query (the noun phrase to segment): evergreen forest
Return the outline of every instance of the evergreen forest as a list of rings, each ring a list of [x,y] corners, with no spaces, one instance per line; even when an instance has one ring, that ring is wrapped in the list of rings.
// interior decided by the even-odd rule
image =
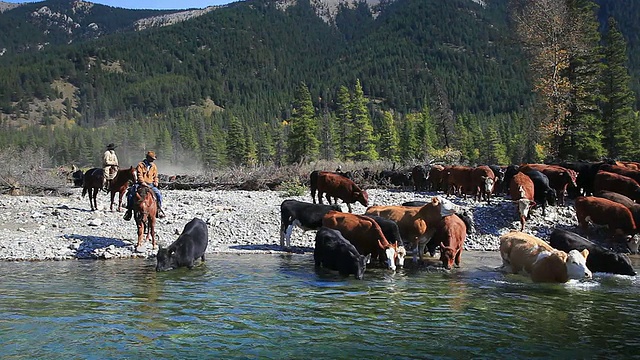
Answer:
[[[123,166],[139,161],[147,150],[154,150],[165,164],[198,166],[205,169],[266,164],[281,165],[326,160],[351,161],[388,160],[401,163],[421,163],[440,160],[452,152],[464,164],[500,164],[562,160],[638,159],[640,152],[640,95],[640,4],[631,0],[447,0],[384,0],[372,7],[363,2],[340,6],[334,18],[323,20],[309,0],[297,0],[286,7],[278,0],[242,0],[175,24],[138,30],[137,19],[174,13],[166,11],[130,10],[97,5],[79,15],[73,1],[51,0],[19,6],[0,15],[0,149],[45,149],[52,166],[72,164],[82,167],[100,166],[100,156],[108,143],[115,143]],[[68,31],[33,15],[43,8],[75,19],[78,31]]]

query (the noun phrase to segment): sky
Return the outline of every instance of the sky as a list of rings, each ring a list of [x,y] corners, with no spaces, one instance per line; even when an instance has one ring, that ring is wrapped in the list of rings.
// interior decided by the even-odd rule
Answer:
[[[109,6],[130,9],[175,9],[198,8],[204,8],[208,6],[228,4],[229,3],[239,1],[237,0],[154,0],[88,0],[91,2]],[[0,0],[4,2],[14,3],[37,2],[42,0],[35,1],[15,0]]]

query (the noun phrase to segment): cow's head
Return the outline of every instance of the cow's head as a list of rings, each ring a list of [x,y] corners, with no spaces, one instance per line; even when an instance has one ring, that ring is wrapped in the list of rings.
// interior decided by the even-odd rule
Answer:
[[[566,263],[567,272],[569,279],[577,279],[592,278],[592,272],[587,268],[586,264],[586,260],[589,254],[588,248],[580,252],[574,249],[567,254]]]
[[[406,250],[404,246],[398,246],[397,249],[397,263],[398,267],[402,268],[404,266],[404,262],[406,255]]]
[[[171,249],[163,248],[160,246],[157,255],[157,262],[156,271],[163,271],[170,270],[176,267],[175,249]]]
[[[380,248],[384,253],[384,262],[388,269],[395,271],[396,267],[395,261],[398,256],[397,248],[397,244],[391,244],[386,241],[386,245],[380,240],[378,240],[378,244]]]
[[[442,262],[444,268],[448,270],[450,270],[452,267],[454,263],[456,253],[456,249],[452,247],[448,247],[444,245],[441,241],[440,246],[440,259]]]
[[[363,206],[368,207],[368,193],[365,191],[367,190],[359,190],[354,192],[354,196],[356,200],[357,201],[363,205]]]
[[[518,205],[518,211],[520,215],[521,218],[528,218],[530,209],[536,205],[535,201],[524,198],[515,201]]]
[[[629,258],[626,254],[613,252],[614,251],[605,251],[600,253],[598,257],[602,260],[603,272],[607,272],[624,275],[635,276],[636,273],[631,262]]]
[[[489,194],[492,192],[495,180],[493,178],[486,176],[482,176],[482,180],[484,189],[484,192]]]
[[[366,269],[366,265],[370,262],[371,254],[369,254],[365,256],[361,255],[358,255],[358,256],[355,263],[355,267],[352,271],[354,274],[356,279],[360,280],[363,279],[364,273]]]

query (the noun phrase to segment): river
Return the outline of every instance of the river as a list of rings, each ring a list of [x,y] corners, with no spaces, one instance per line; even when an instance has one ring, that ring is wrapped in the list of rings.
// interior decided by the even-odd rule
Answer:
[[[367,269],[363,281],[341,277],[330,271],[314,271],[312,255],[209,255],[206,264],[157,274],[154,260],[31,262],[0,262],[0,358],[5,359],[186,359],[190,358],[295,359],[436,359],[599,358],[621,359],[640,358],[640,342],[634,334],[640,329],[640,281],[638,277],[616,276],[596,273],[592,280],[559,284],[534,284],[524,276],[503,274],[495,270],[500,264],[498,252],[464,252],[461,268],[448,272],[438,269],[401,269],[395,273],[379,268]],[[633,258],[636,270],[640,270],[638,258]]]

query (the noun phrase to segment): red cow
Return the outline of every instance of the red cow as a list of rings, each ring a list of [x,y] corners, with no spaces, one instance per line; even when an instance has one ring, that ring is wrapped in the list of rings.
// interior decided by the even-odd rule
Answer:
[[[382,262],[384,262],[389,269],[396,270],[397,244],[390,244],[387,240],[378,224],[372,219],[364,216],[333,211],[329,211],[323,218],[322,225],[333,229],[339,230],[343,236],[353,244],[361,255],[365,256],[370,254],[373,259],[377,258]]]
[[[518,207],[518,212],[520,217],[521,227],[520,231],[523,231],[526,220],[532,207],[536,205],[534,198],[534,186],[533,182],[528,176],[521,172],[519,172],[513,176],[510,182],[510,194],[513,201],[517,203]]]
[[[466,236],[466,224],[457,216],[445,216],[437,228],[432,241],[440,242],[440,259],[443,265],[446,269],[450,269],[454,263],[456,267],[460,267],[461,258],[461,254],[463,250],[464,243]]]
[[[326,197],[331,205],[331,197],[342,199],[347,205],[350,213],[352,212],[351,203],[360,202],[363,206],[368,207],[368,195],[366,191],[361,189],[351,180],[341,175],[328,172],[319,172],[317,180],[317,186],[318,196],[320,204],[323,204],[322,199],[323,194],[326,193]]]
[[[640,184],[640,171],[632,169],[626,166],[620,166],[608,164],[604,164],[600,166],[599,170],[615,173],[621,175],[626,176],[633,179]]]
[[[595,177],[594,184],[594,192],[605,191],[611,191],[619,193],[628,197],[637,202],[640,202],[640,185],[633,179],[623,175],[599,170]]]
[[[449,168],[447,175],[447,195],[450,195],[452,191],[453,193],[466,198],[467,193],[471,192],[473,188],[471,178],[471,173],[473,169],[469,167],[463,166],[453,166]]]
[[[441,165],[433,165],[429,171],[428,177],[428,182],[431,190],[435,191],[440,190],[444,190],[443,184],[443,180],[445,176],[445,167]]]
[[[581,227],[586,230],[590,222],[601,225],[607,225],[609,229],[619,235],[631,235],[637,233],[636,225],[631,212],[627,207],[614,201],[603,198],[589,196],[591,197],[578,197],[575,201],[575,206],[578,222]]]
[[[472,188],[474,192],[475,200],[480,201],[484,197],[490,204],[490,198],[494,187],[495,181],[495,174],[489,166],[479,166],[471,170],[471,180]]]

